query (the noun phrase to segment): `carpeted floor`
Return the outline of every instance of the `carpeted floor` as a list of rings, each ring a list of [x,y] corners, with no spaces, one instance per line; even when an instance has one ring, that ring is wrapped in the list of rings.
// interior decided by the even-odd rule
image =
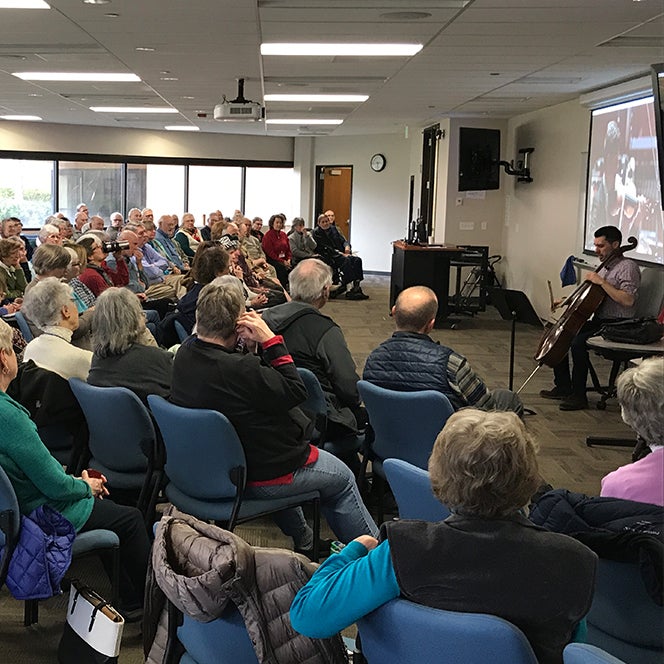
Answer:
[[[630,431],[620,420],[619,409],[615,401],[610,401],[606,411],[596,410],[593,405],[595,398],[590,394],[591,408],[584,411],[560,413],[555,402],[538,397],[539,390],[551,385],[551,371],[543,367],[522,392],[523,402],[537,413],[526,418],[527,425],[539,443],[543,477],[551,484],[590,494],[597,494],[602,475],[630,461],[630,450],[625,448],[587,448],[584,443],[586,434],[628,436]],[[56,661],[56,651],[65,616],[67,595],[41,602],[39,623],[27,629],[22,624],[23,604],[13,600],[4,587],[0,592],[0,662],[7,664],[51,664]],[[454,329],[435,330],[431,336],[463,354],[491,388],[508,386],[510,324],[500,319],[494,308],[473,317],[459,317]],[[366,301],[334,300],[324,310],[342,327],[360,373],[369,352],[394,331],[388,304],[389,277],[369,276],[364,283],[364,290],[371,298]],[[532,359],[540,333],[536,328],[518,324],[516,339],[515,387],[519,387],[535,366]],[[237,528],[236,532],[254,545],[291,547],[289,541],[268,520]],[[137,664],[143,660],[139,625],[129,625],[125,629],[120,664]],[[104,593],[109,585],[100,567],[94,561],[87,561],[73,572]],[[610,367],[605,360],[592,360],[599,374],[605,380]],[[323,536],[331,537],[327,529]]]

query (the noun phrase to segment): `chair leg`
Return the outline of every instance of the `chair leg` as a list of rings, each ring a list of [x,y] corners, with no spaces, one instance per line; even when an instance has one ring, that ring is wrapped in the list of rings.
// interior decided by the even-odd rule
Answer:
[[[320,559],[319,542],[320,544],[320,500],[316,498],[313,502],[313,545],[312,558],[314,562],[318,562]]]
[[[24,604],[24,626],[28,627],[38,622],[38,609],[39,605],[38,600],[26,600]]]

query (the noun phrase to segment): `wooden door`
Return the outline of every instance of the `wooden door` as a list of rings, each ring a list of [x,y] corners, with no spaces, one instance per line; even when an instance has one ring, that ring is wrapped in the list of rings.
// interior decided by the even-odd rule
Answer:
[[[333,210],[335,214],[335,223],[342,234],[350,241],[351,196],[352,192],[352,166],[316,166],[317,175],[316,188],[316,216],[328,210]],[[316,220],[314,219],[311,226],[315,226]]]

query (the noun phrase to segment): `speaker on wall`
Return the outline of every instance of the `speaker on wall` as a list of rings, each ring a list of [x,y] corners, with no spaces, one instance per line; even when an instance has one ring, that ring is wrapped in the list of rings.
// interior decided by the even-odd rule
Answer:
[[[472,128],[461,127],[459,141],[459,174],[458,191],[481,190],[494,190],[499,188],[500,130],[494,129]]]

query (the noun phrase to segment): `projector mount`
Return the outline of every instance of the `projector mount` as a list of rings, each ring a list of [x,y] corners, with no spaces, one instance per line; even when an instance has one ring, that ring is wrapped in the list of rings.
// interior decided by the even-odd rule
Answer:
[[[534,181],[530,175],[529,160],[529,155],[534,152],[534,148],[525,148],[518,151],[524,158],[517,160],[516,166],[515,168],[513,160],[509,162],[502,160],[498,162],[499,166],[503,166],[504,170],[507,175],[516,176],[518,182],[522,182],[529,183]]]

